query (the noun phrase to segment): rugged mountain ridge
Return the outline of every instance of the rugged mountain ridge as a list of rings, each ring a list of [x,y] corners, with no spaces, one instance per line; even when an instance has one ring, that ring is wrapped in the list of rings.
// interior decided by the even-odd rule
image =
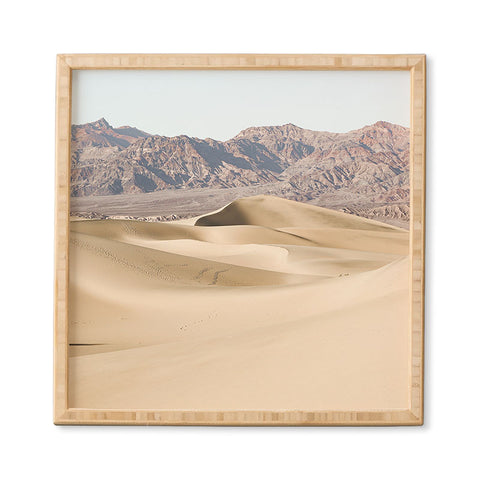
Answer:
[[[133,127],[127,126],[122,126],[114,129],[103,117],[97,121],[81,125],[73,125],[71,130],[72,138],[72,144],[75,145],[75,151],[79,151],[83,148],[92,146],[97,147],[126,147],[138,139],[150,136],[151,135]]]
[[[104,118],[96,122],[72,127],[72,175],[71,188],[72,196],[104,195],[149,192],[171,189],[258,187],[262,192],[290,199],[322,205],[322,199],[328,199],[328,203],[364,216],[389,205],[395,205],[395,208],[380,210],[386,214],[408,218],[409,185],[409,129],[383,121],[346,133],[335,133],[307,130],[292,124],[247,128],[231,139],[224,142],[185,136],[168,137],[148,134],[133,127],[112,128]]]

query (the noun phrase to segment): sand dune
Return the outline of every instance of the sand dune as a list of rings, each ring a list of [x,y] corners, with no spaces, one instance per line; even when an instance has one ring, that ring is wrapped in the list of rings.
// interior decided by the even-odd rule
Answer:
[[[201,226],[244,225],[259,225],[265,227],[304,227],[312,225],[316,227],[350,228],[351,229],[381,231],[402,231],[403,229],[371,220],[307,204],[265,195],[252,197],[236,200],[217,212],[212,214],[203,216],[197,220],[196,225]]]
[[[150,223],[122,220],[90,220],[71,222],[70,275],[70,406],[75,407],[225,410],[234,409],[337,409],[406,408],[408,401],[408,232],[385,224],[313,206],[262,195],[236,201],[221,210],[189,222]]]

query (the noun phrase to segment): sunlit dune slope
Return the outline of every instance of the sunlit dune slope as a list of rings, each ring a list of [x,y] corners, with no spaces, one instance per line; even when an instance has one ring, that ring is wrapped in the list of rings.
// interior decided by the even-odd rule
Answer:
[[[338,212],[273,197],[260,196],[237,200],[218,212],[197,219],[195,226],[177,222],[152,223],[124,220],[75,221],[71,223],[70,246],[69,334],[70,352],[70,406],[105,408],[260,409],[383,408],[405,408],[408,398],[408,231]]]
[[[303,203],[293,201],[271,196],[262,195],[236,200],[217,212],[197,219],[196,226],[249,225],[257,225],[274,228],[285,227],[300,227],[335,228],[380,231],[403,231],[399,228],[375,221],[336,211]]]

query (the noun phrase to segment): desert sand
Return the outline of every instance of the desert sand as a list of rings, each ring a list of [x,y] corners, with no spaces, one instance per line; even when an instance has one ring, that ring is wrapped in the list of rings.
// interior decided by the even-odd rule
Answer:
[[[69,312],[69,407],[85,408],[220,410],[344,410],[403,409],[408,407],[409,343],[409,234],[407,230],[352,215],[274,197],[258,196],[234,201],[219,211],[195,219],[155,223],[127,220],[86,220],[71,222]]]

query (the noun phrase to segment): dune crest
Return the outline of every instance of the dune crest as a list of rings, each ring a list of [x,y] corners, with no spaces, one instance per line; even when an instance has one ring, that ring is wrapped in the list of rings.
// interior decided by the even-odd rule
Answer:
[[[312,205],[267,195],[259,195],[233,201],[218,212],[200,217],[194,225],[200,226],[253,225],[275,228],[282,227],[309,227],[313,226],[317,228],[346,228],[362,230],[382,231],[403,230],[396,227],[365,218]]]
[[[319,409],[406,408],[408,401],[408,332],[408,231],[351,215],[274,197],[258,196],[234,201],[218,211],[198,218],[194,225],[178,222],[149,223],[129,220],[87,220],[71,222],[69,315],[70,371],[70,403],[71,407],[181,409]]]

